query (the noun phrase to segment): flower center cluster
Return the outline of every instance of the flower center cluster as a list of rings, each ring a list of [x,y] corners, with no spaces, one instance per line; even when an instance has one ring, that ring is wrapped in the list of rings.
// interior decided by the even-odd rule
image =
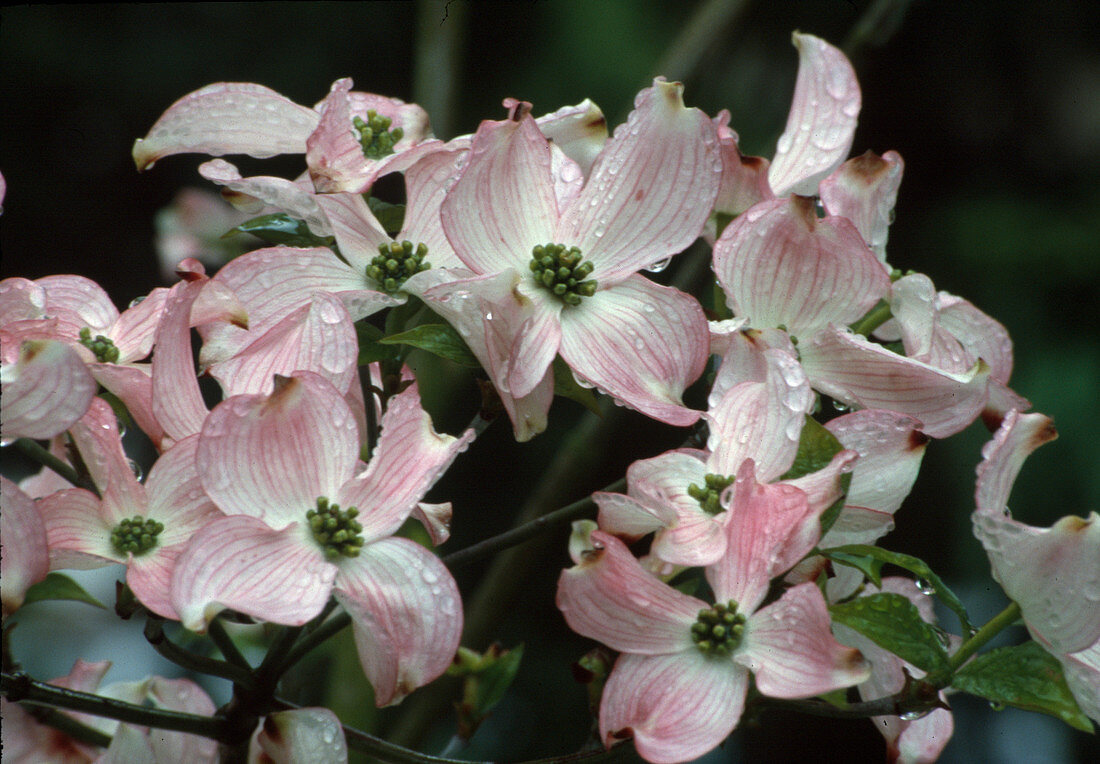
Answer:
[[[337,504],[330,504],[326,497],[318,497],[316,509],[309,510],[306,516],[314,538],[324,551],[327,559],[334,560],[339,556],[356,557],[365,542],[360,534],[363,526],[353,518],[358,516],[358,511],[354,506],[342,511]]]
[[[731,600],[726,604],[717,603],[710,608],[700,610],[696,621],[691,628],[691,638],[701,652],[706,655],[727,656],[740,645],[747,617],[737,612],[737,603]]]
[[[134,517],[124,519],[111,531],[110,540],[113,547],[119,554],[131,553],[136,556],[142,555],[157,546],[157,537],[164,529],[164,524],[141,516],[136,514]]]
[[[102,335],[96,335],[93,340],[90,328],[85,327],[81,329],[79,335],[81,344],[92,351],[98,361],[113,363],[117,362],[120,356],[120,352],[111,339]]]
[[[530,268],[538,282],[568,305],[579,305],[582,297],[591,297],[597,289],[597,280],[586,279],[593,269],[592,262],[584,262],[580,250],[576,247],[567,248],[561,244],[536,245],[532,250],[533,257],[530,263]]]
[[[392,119],[379,115],[373,110],[367,110],[367,121],[358,116],[353,116],[353,123],[359,134],[359,142],[365,156],[369,159],[380,159],[395,153],[394,145],[403,138],[403,129],[399,127],[390,130]]]
[[[697,501],[705,512],[710,515],[717,515],[722,509],[720,498],[723,491],[734,482],[734,478],[711,474],[706,474],[705,479],[705,485],[691,484],[688,488],[689,495]]]
[[[365,273],[380,285],[385,292],[392,293],[398,291],[407,279],[417,273],[430,269],[431,265],[423,259],[428,253],[427,245],[421,243],[414,246],[412,242],[406,240],[379,245],[379,255],[373,258]]]

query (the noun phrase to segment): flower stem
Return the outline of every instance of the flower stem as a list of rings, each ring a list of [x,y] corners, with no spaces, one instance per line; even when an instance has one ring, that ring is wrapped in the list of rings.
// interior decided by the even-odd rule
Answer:
[[[958,650],[950,657],[949,666],[944,672],[945,676],[939,677],[940,671],[926,678],[930,682],[942,686],[947,684],[959,668],[975,653],[1004,629],[1012,624],[1019,618],[1021,613],[1019,605],[1012,601],[1003,611],[989,621],[960,646]]]
[[[18,438],[13,444],[17,450],[34,461],[52,470],[74,486],[87,489],[99,495],[97,488],[88,481],[82,480],[77,470],[30,438]]]
[[[862,319],[852,326],[852,331],[857,334],[867,337],[876,329],[892,317],[890,306],[885,300],[880,300]]]
[[[254,687],[254,678],[250,672],[230,663],[195,654],[183,649],[170,640],[164,632],[162,620],[152,617],[147,620],[144,632],[145,638],[158,653],[170,661],[189,670],[227,679],[240,686],[248,688]]]
[[[215,618],[209,623],[208,634],[224,657],[226,661],[247,671],[252,671],[252,666],[239,650],[231,637],[226,630],[220,618]]]

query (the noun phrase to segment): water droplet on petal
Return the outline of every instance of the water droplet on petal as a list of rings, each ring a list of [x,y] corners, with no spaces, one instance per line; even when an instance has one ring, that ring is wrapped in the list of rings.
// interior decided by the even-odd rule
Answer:
[[[661,272],[667,268],[672,258],[665,258],[643,269],[646,271],[653,273],[657,273]]]

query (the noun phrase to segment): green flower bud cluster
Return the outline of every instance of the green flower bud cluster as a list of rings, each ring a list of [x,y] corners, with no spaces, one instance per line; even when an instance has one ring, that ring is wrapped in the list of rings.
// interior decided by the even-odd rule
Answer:
[[[428,252],[427,246],[422,243],[416,245],[408,240],[379,245],[379,255],[373,258],[365,273],[380,285],[382,289],[388,293],[398,292],[406,280],[417,273],[430,269],[432,265],[424,260]]]
[[[79,335],[81,344],[92,351],[98,362],[116,363],[120,356],[120,352],[111,339],[102,335],[96,335],[93,340],[90,328],[85,327],[81,329]]]
[[[307,512],[306,517],[314,538],[322,548],[328,560],[334,560],[340,556],[357,557],[365,541],[360,534],[363,526],[355,519],[359,513],[355,506],[342,511],[337,504],[330,504],[326,497],[318,497],[316,510],[312,509]]]
[[[358,116],[353,116],[353,123],[359,134],[359,142],[366,159],[380,159],[395,153],[394,145],[403,138],[403,129],[399,127],[389,131],[393,119],[379,115],[373,110],[368,110],[367,121]]]
[[[164,525],[160,522],[143,517],[138,514],[133,517],[124,519],[111,531],[110,540],[113,548],[120,554],[131,553],[136,556],[140,556],[157,546],[157,537],[164,529]]]
[[[568,305],[578,305],[583,297],[590,297],[596,292],[598,281],[591,279],[585,280],[593,270],[592,262],[583,262],[581,251],[576,247],[567,248],[561,244],[536,245],[532,250],[533,257],[530,263],[530,268],[538,282]]]
[[[701,652],[707,655],[720,656],[727,656],[739,646],[744,632],[746,617],[737,612],[737,603],[731,600],[726,604],[718,603],[711,607],[699,611],[697,621],[691,626],[691,638]]]
[[[703,510],[710,515],[716,515],[723,510],[720,500],[722,492],[734,482],[734,478],[711,474],[706,474],[705,479],[705,486],[700,486],[692,483],[688,488],[689,495],[698,501]]]

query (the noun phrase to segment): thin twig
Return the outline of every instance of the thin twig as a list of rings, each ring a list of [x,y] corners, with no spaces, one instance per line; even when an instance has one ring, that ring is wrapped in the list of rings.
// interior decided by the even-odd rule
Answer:
[[[170,640],[164,632],[161,619],[151,617],[147,620],[144,632],[145,638],[156,651],[168,660],[186,669],[200,673],[221,677],[245,688],[254,688],[255,682],[250,672],[230,663],[189,652]]]

